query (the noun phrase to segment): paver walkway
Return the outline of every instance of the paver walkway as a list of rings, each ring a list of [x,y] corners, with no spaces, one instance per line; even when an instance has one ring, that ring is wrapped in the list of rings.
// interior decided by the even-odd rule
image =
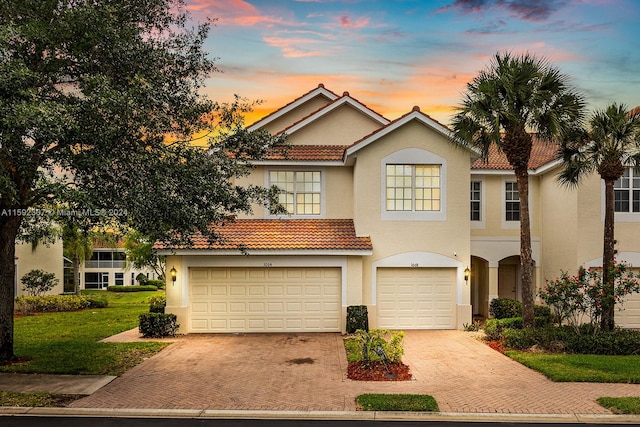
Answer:
[[[609,414],[594,401],[600,396],[640,396],[640,385],[624,384],[556,383],[493,350],[476,339],[474,334],[460,331],[406,331],[404,361],[409,366],[416,380],[401,382],[359,382],[346,379],[346,359],[341,336],[337,334],[190,335],[177,339],[174,344],[126,373],[90,396],[75,402],[73,408],[142,408],[299,411],[355,411],[355,396],[364,393],[422,393],[434,396],[443,412],[538,414]]]

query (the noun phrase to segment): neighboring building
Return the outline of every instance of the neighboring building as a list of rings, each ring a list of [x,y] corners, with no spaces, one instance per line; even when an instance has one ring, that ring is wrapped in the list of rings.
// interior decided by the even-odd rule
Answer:
[[[139,284],[136,280],[138,274],[142,273],[149,279],[157,279],[156,273],[148,269],[128,269],[125,267],[126,263],[126,254],[121,244],[115,245],[118,247],[105,247],[101,244],[96,242],[90,259],[85,260],[80,269],[80,277],[81,289],[106,289],[107,286],[116,285],[126,286]]]
[[[253,215],[218,228],[225,243],[211,246],[202,238],[191,249],[156,247],[167,257],[167,268],[178,270],[175,282],[168,278],[167,312],[177,313],[182,332],[261,332],[344,331],[347,306],[368,305],[370,326],[395,329],[458,329],[471,322],[473,314],[487,316],[489,303],[494,297],[520,298],[519,271],[519,197],[513,173],[501,154],[492,151],[487,165],[478,160],[478,153],[453,145],[449,129],[416,108],[391,122],[345,92],[341,97],[320,85],[249,127],[287,135],[291,148],[273,151],[241,184],[276,185],[283,189],[281,201],[292,215],[275,217],[262,207],[256,207]],[[536,142],[531,160],[530,198],[535,285],[558,275],[561,269],[574,270],[581,264],[597,264],[602,250],[603,192],[596,176],[577,189],[561,188],[556,180],[555,147]],[[632,178],[626,188],[631,212],[621,215],[616,229],[619,257],[640,266],[640,228],[632,223],[640,219],[640,200],[635,204]],[[631,302],[618,322],[632,327],[640,319],[640,309]],[[246,257],[236,247],[241,244],[249,251]],[[464,271],[471,268],[469,281]],[[617,191],[622,200],[625,189]]]
[[[63,293],[63,268],[62,241],[58,240],[54,243],[50,244],[41,244],[34,250],[30,243],[19,243],[15,245],[15,296],[27,295],[23,290],[21,278],[30,271],[37,269],[43,270],[49,273],[54,273],[59,282],[48,294],[54,295]]]

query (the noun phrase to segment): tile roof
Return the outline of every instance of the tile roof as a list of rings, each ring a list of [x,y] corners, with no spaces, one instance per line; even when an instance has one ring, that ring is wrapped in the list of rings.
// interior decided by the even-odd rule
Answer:
[[[558,144],[544,141],[539,139],[534,135],[531,156],[529,160],[529,169],[536,169],[554,160],[558,159]],[[486,162],[481,158],[476,159],[471,165],[471,169],[511,170],[512,168],[503,152],[500,152],[493,143],[489,149],[488,158]]]
[[[241,247],[249,251],[276,250],[367,250],[372,250],[372,245],[370,237],[356,237],[354,224],[352,219],[243,219],[216,227],[215,231],[222,239],[211,246],[206,237],[200,236],[193,237],[193,247],[169,247],[156,243],[154,249],[230,250],[237,250]]]
[[[344,152],[347,146],[339,145],[293,145],[288,147],[282,147],[274,148],[268,151],[265,157],[265,160],[278,160],[301,161],[341,161],[343,158]]]

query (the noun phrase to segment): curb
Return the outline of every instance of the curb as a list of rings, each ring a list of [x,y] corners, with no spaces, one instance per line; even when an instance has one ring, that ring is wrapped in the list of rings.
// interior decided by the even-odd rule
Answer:
[[[150,418],[186,418],[219,419],[298,419],[321,420],[367,420],[390,421],[404,420],[423,421],[498,422],[569,423],[581,424],[600,423],[625,423],[640,424],[640,415],[578,414],[520,414],[498,413],[449,413],[407,412],[327,411],[280,411],[169,409],[128,409],[94,408],[16,407],[0,407],[0,416],[48,416],[69,417],[73,416],[86,417]]]

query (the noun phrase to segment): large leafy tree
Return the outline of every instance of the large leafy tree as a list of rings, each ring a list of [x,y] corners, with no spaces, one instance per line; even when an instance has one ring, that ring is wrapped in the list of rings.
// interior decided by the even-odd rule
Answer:
[[[87,225],[99,224],[113,230],[133,228],[152,238],[188,244],[193,233],[200,231],[213,237],[211,225],[251,210],[252,203],[273,201],[273,191],[257,187],[241,187],[234,184],[235,177],[246,175],[251,159],[260,158],[269,147],[282,141],[265,134],[247,132],[238,117],[247,106],[241,99],[230,105],[218,105],[199,94],[205,78],[217,69],[202,47],[211,23],[192,25],[181,0],[4,0],[0,2],[0,258],[0,361],[13,358],[14,243],[21,232],[27,236],[47,228],[40,223],[52,216],[81,216]],[[225,139],[206,153],[186,137],[213,126],[221,128],[211,133]],[[51,206],[74,206],[63,213],[46,215],[36,209]]]
[[[615,217],[615,196],[614,185],[617,180],[623,177],[625,170],[628,166],[640,166],[640,108],[629,110],[626,106],[613,103],[604,109],[594,112],[589,122],[589,129],[586,134],[577,133],[577,137],[567,139],[562,145],[563,168],[558,180],[566,184],[577,186],[584,177],[597,172],[605,184],[605,210],[603,248],[603,276],[601,329],[612,330],[615,326],[614,264],[615,250],[615,235],[614,231]]]
[[[508,53],[496,53],[487,69],[483,70],[469,83],[453,120],[452,126],[457,142],[480,150],[485,159],[488,155],[490,146],[495,145],[505,155],[515,174],[520,198],[520,252],[523,313],[523,321],[526,326],[533,326],[534,315],[533,310],[533,268],[529,206],[528,202],[529,192],[528,167],[533,141],[531,133],[536,133],[539,139],[553,141],[572,129],[583,119],[584,102],[582,96],[568,83],[568,77],[547,61],[529,54],[515,55]]]

